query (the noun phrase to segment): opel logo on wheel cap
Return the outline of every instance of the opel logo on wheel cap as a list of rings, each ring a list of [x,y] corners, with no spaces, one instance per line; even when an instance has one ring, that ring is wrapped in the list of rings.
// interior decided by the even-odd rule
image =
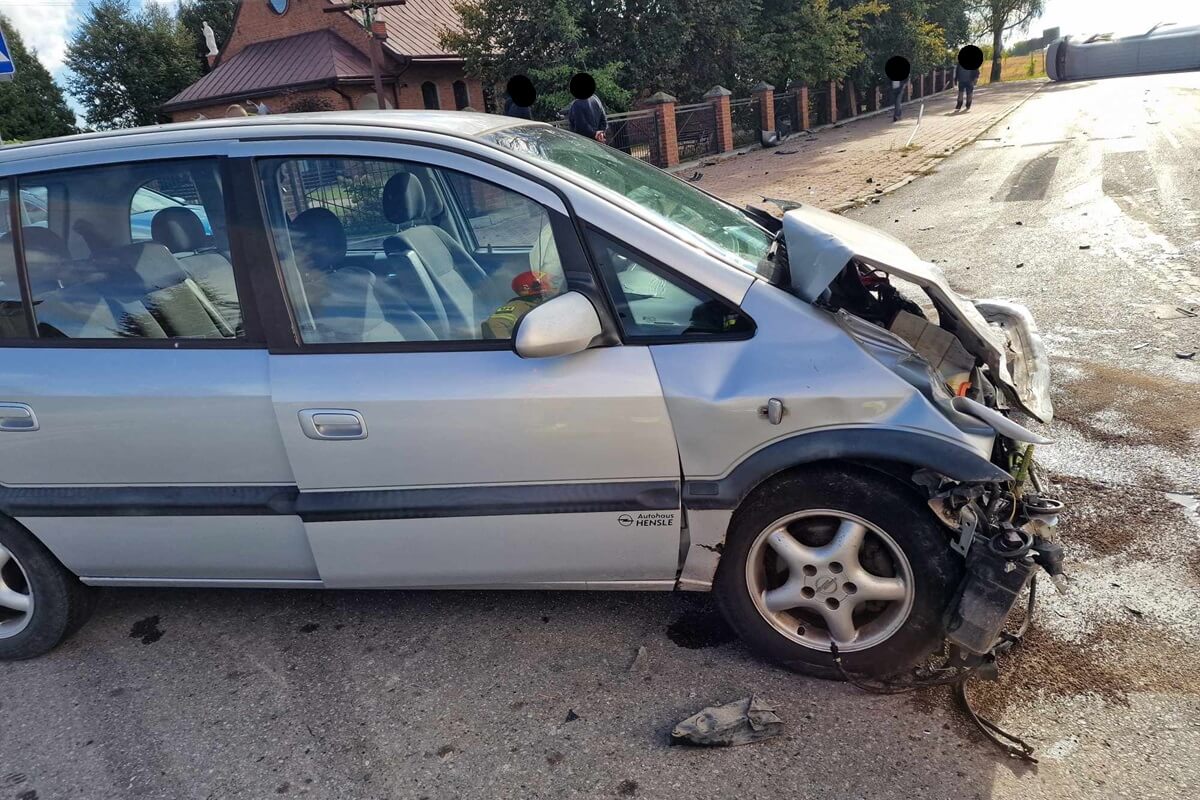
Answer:
[[[823,594],[830,593],[836,589],[836,580],[830,576],[826,576],[818,581],[814,587],[816,591]]]

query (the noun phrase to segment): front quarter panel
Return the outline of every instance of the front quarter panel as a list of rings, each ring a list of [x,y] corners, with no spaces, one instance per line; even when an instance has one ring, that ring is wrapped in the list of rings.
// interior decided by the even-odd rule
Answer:
[[[757,323],[757,334],[749,340],[660,345],[651,348],[678,443],[684,477],[691,489],[700,483],[748,485],[738,467],[772,446],[810,434],[827,437],[831,432],[844,432],[862,439],[868,452],[873,441],[910,439],[958,453],[987,467],[993,437],[961,432],[916,389],[873,358],[824,312],[759,280],[750,288],[741,306]],[[690,545],[680,582],[681,588],[704,589],[709,587],[733,508],[747,489],[731,500],[724,489],[719,490],[726,502],[695,502],[686,494]],[[772,397],[783,401],[785,410],[780,424],[771,424],[760,411]]]

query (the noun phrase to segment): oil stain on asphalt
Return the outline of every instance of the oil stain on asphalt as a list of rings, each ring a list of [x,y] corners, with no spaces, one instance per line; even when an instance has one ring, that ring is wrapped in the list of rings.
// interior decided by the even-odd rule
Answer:
[[[716,609],[709,606],[688,608],[667,627],[667,636],[675,645],[688,649],[701,649],[720,646],[733,640],[737,636]]]
[[[131,629],[129,634],[130,638],[140,639],[144,645],[152,644],[161,639],[164,633],[159,627],[160,617],[155,615],[141,620],[134,624]]]

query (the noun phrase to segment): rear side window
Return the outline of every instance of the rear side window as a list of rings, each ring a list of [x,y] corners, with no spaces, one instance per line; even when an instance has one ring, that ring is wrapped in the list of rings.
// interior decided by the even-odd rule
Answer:
[[[215,159],[138,163],[65,171],[19,179],[20,192],[34,200],[49,196],[51,208],[42,220],[28,214],[22,219],[22,250],[36,321],[35,336],[44,339],[237,339],[243,336],[241,310],[228,251],[221,180]]]
[[[0,339],[26,338],[30,335],[25,310],[23,306],[15,257],[14,238],[11,231],[11,216],[12,212],[10,194],[6,187],[0,190],[0,213],[2,213],[0,228],[4,232],[0,237]]]
[[[173,208],[185,208],[191,210],[202,222],[208,235],[212,233],[203,201],[190,169],[184,168],[176,172],[165,168],[135,191],[130,202],[130,240],[135,241],[153,241],[152,227],[154,219],[160,211]]]
[[[588,235],[590,245],[615,308],[626,340],[637,342],[671,342],[710,339],[715,337],[744,338],[753,334],[754,322],[733,305],[713,295],[702,287],[689,283],[642,255],[592,229]]]

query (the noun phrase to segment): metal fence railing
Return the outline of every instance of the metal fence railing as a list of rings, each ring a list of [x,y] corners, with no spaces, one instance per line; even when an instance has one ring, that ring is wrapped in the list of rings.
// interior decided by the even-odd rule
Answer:
[[[775,127],[781,137],[786,136],[799,130],[801,119],[797,109],[796,93],[789,91],[774,94],[774,105]]]
[[[660,153],[658,122],[655,112],[651,110],[638,110],[608,115],[607,143],[611,146],[639,159],[661,166],[666,162]]]
[[[826,81],[810,86],[808,91],[810,125],[815,126],[826,124],[832,122],[829,110],[829,86]]]
[[[733,146],[739,148],[759,143],[761,135],[761,107],[757,96],[732,100],[730,106]]]
[[[696,104],[676,106],[676,131],[678,146],[678,157],[681,162],[697,159],[718,152],[718,142],[716,113],[714,105],[708,101]]]

